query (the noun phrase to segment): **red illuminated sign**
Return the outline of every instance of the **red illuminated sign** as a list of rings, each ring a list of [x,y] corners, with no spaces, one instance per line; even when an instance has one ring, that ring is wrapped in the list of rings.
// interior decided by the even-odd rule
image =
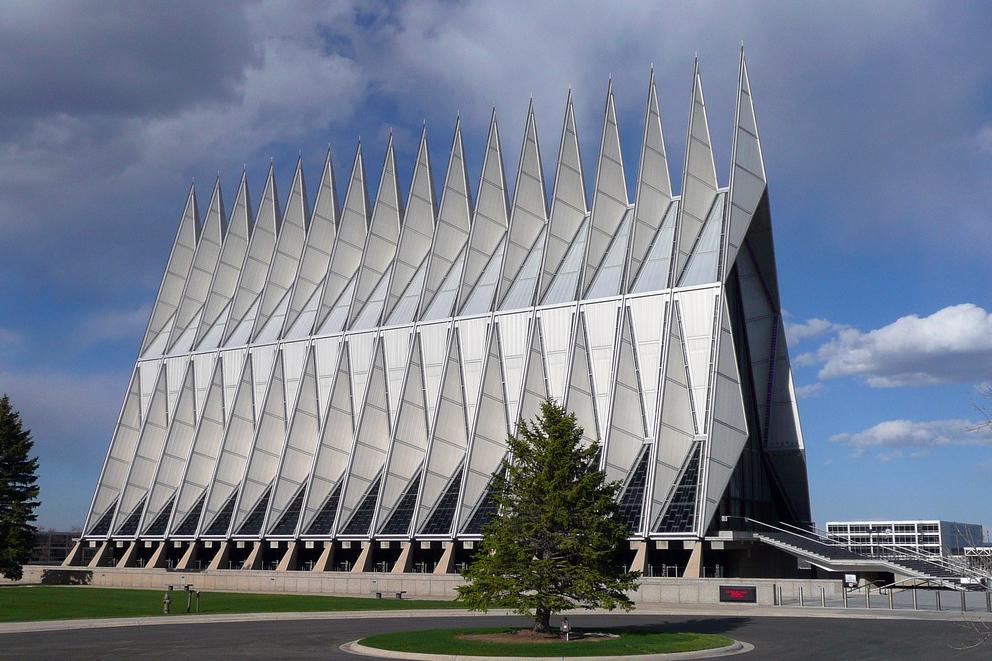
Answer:
[[[757,596],[756,587],[752,586],[720,586],[719,591],[719,598],[720,602],[753,603],[757,603]]]

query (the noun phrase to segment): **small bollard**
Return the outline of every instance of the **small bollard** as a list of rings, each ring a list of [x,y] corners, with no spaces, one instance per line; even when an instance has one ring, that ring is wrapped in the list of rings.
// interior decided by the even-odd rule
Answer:
[[[171,598],[169,592],[166,592],[163,598],[163,613],[166,615],[170,614]]]
[[[779,603],[780,605],[784,605],[784,597],[783,586],[779,585],[778,587]]]
[[[805,604],[804,601],[804,590],[802,586],[800,586],[799,589],[799,602],[800,608],[803,608]]]
[[[195,612],[199,614],[200,606],[200,591],[196,589],[195,594]]]
[[[773,583],[773,606],[779,606],[781,605],[778,598],[778,585]]]
[[[184,586],[186,594],[187,601],[186,606],[186,614],[190,613],[192,606],[192,586],[188,584]]]
[[[941,592],[939,589],[935,591],[936,599],[936,607],[937,611],[941,611],[942,610],[941,605]]]
[[[571,627],[567,617],[563,617],[560,626],[560,632],[564,633],[566,642],[569,642],[570,636]]]
[[[962,612],[966,612],[967,608],[966,603],[966,592],[962,590],[960,593],[961,611]]]
[[[846,586],[842,586],[843,606],[846,610],[848,607],[848,592]]]
[[[821,608],[825,608],[826,606],[825,589],[822,585],[820,588],[820,596]]]
[[[890,588],[888,592],[888,607],[891,611],[894,607],[894,598],[892,589]]]
[[[918,599],[918,593],[916,588],[914,587],[912,590],[913,605],[913,609],[915,610],[919,610]]]
[[[871,608],[870,595],[870,584],[866,584],[866,608],[869,609]]]
[[[987,612],[992,613],[992,591],[986,590],[986,606]]]

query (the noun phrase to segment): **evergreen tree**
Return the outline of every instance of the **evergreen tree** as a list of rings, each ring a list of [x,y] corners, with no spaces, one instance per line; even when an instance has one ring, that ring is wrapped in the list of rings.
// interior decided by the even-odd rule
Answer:
[[[39,488],[36,484],[38,461],[30,455],[34,445],[29,430],[23,429],[19,413],[13,409],[8,396],[4,394],[0,400],[0,575],[16,580],[22,577],[22,565],[28,561],[35,542],[36,528],[31,524],[37,519],[34,511],[38,504]]]
[[[545,401],[538,416],[532,423],[521,422],[516,434],[508,439],[510,459],[494,474],[492,486],[498,513],[483,530],[483,539],[471,565],[464,573],[467,583],[458,588],[458,598],[475,611],[502,606],[535,618],[534,632],[547,632],[551,615],[570,608],[633,608],[633,604],[625,592],[636,589],[639,572],[628,572],[618,564],[618,551],[626,542],[630,531],[618,514],[617,496],[620,482],[606,483],[604,473],[598,469],[599,445],[582,445],[582,431],[573,415],[553,401]]]

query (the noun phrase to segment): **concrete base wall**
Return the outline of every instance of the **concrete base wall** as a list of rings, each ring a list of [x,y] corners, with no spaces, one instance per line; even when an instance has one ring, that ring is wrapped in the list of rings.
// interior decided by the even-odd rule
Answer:
[[[456,587],[463,584],[463,578],[454,574],[403,574],[336,572],[209,570],[195,572],[169,571],[162,569],[101,567],[91,569],[36,566],[26,566],[21,584],[70,584],[128,588],[163,589],[168,585],[178,587],[188,584],[205,591],[224,591],[371,596],[380,590],[389,599],[398,591],[406,591],[404,598],[435,599],[454,599]],[[780,586],[785,599],[797,599],[801,587],[809,604],[817,601],[822,586],[828,599],[841,597],[842,585],[841,580],[642,578],[640,588],[631,596],[637,604],[718,604],[720,585],[756,586],[759,605],[774,605],[774,586]]]

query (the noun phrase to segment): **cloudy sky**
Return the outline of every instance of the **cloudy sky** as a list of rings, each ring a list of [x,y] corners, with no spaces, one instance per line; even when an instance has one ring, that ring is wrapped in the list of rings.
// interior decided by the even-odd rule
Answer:
[[[229,200],[245,167],[256,198],[271,157],[284,190],[298,154],[314,181],[329,145],[341,177],[361,136],[370,172],[376,170],[390,129],[396,136],[402,181],[409,181],[420,124],[426,119],[435,160],[444,163],[455,117],[461,114],[471,175],[478,178],[489,112],[496,105],[508,171],[513,173],[528,100],[533,95],[546,170],[551,175],[567,89],[573,88],[587,177],[592,178],[607,81],[612,74],[628,176],[635,175],[648,73],[655,66],[674,184],[679,184],[694,53],[699,55],[719,176],[726,183],[739,43],[745,43],[770,186],[782,293],[799,387],[815,519],[923,516],[992,523],[992,432],[979,430],[982,385],[992,381],[992,43],[988,38],[992,8],[983,3],[631,3],[604,11],[602,3],[500,2],[334,3],[83,3],[9,2],[0,17],[0,383],[33,429],[42,463],[42,526],[79,526],[86,511],[191,179],[204,205],[218,174]]]

